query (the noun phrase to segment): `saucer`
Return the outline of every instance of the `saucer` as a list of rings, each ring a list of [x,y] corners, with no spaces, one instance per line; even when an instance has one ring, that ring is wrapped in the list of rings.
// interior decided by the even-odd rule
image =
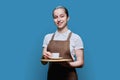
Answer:
[[[59,59],[63,59],[63,57],[53,58],[55,57],[50,57],[50,59],[56,59],[54,60]]]

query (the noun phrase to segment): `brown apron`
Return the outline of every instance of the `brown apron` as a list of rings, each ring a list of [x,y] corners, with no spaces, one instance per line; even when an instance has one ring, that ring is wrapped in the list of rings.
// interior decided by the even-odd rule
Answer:
[[[49,65],[48,73],[47,80],[78,80],[75,68],[74,68],[70,66],[69,65],[67,62],[50,62]],[[54,33],[50,42],[49,42],[47,50],[51,52],[51,53],[55,53],[56,52],[60,53],[60,57],[62,57],[66,59],[72,59],[70,52],[70,46],[69,48],[70,42],[70,38],[72,33],[73,32],[69,33],[67,40],[63,41],[55,40],[53,40],[55,34]]]

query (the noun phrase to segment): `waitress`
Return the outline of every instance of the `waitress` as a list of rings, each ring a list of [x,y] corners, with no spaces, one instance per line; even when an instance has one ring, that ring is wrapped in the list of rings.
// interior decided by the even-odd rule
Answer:
[[[61,54],[60,55],[60,56],[66,59],[72,59],[72,62],[50,62],[49,65],[47,80],[78,80],[77,74],[75,68],[83,66],[84,62],[83,47],[83,43],[80,36],[72,32],[68,28],[67,23],[69,19],[69,16],[68,11],[65,7],[61,6],[56,7],[53,11],[53,14],[52,14],[55,25],[56,23],[57,28],[56,32],[52,33],[46,35],[43,42],[43,58],[46,59],[50,58],[52,53],[56,52]],[[41,62],[44,64],[45,64],[47,63]]]

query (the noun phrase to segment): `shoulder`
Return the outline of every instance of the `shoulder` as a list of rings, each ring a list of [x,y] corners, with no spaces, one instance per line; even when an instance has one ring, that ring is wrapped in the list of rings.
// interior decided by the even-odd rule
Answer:
[[[80,36],[80,35],[73,33],[72,32],[71,39],[71,44],[73,45],[75,49],[79,49],[83,48],[83,42]]]
[[[46,34],[45,37],[46,39],[50,39],[54,33],[48,33],[50,34]]]
[[[71,39],[77,40],[81,40],[81,39],[80,35],[77,34],[72,32]]]

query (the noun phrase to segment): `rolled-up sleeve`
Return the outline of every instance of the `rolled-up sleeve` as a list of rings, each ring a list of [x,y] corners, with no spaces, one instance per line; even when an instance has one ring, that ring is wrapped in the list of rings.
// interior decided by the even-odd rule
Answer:
[[[43,45],[41,46],[46,47],[47,47],[52,37],[53,33],[45,35],[43,42]]]
[[[75,50],[79,49],[83,49],[84,48],[83,43],[83,42],[80,36],[77,35],[75,41]]]

